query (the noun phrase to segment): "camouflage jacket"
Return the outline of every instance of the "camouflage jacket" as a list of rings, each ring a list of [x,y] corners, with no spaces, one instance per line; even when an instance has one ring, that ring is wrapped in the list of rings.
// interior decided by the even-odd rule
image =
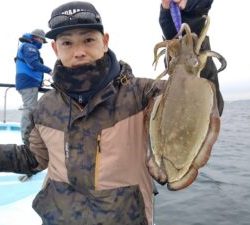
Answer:
[[[149,100],[158,95],[166,84],[165,80],[158,82],[149,93],[153,80],[144,78],[135,78],[129,66],[121,62],[121,72],[117,79],[111,82],[102,90],[94,96],[85,108],[59,90],[54,89],[44,94],[39,101],[38,106],[33,115],[34,126],[30,128],[29,139],[29,149],[25,146],[7,145],[0,145],[0,171],[12,171],[22,173],[38,171],[48,168],[47,179],[43,188],[33,201],[33,208],[41,216],[44,225],[73,225],[86,224],[95,225],[99,224],[106,225],[115,225],[119,224],[126,225],[152,224],[152,180],[146,164],[147,156],[148,135],[145,131],[145,113]],[[10,157],[12,162],[10,166]]]

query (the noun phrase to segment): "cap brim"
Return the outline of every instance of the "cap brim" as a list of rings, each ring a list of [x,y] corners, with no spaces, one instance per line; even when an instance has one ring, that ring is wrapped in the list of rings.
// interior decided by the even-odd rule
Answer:
[[[43,43],[48,43],[45,38],[37,35],[31,35],[34,37],[39,38],[43,40]]]
[[[51,31],[47,32],[45,36],[50,39],[56,39],[57,35],[58,35],[65,31],[79,28],[92,29],[100,31],[102,34],[103,32],[103,26],[100,24],[85,24],[79,25],[81,24],[77,24],[73,25],[70,25],[64,26],[50,30]]]

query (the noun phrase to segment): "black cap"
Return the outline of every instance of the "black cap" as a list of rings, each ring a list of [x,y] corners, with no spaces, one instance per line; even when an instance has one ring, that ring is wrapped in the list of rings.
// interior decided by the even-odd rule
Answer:
[[[74,1],[62,5],[53,10],[52,15],[51,13],[51,18],[48,23],[51,30],[50,31],[46,33],[46,37],[52,39],[56,39],[56,36],[61,33],[67,30],[75,29],[80,28],[85,28],[97,30],[103,33],[103,27],[100,15],[96,9],[92,4],[88,2],[78,1]]]

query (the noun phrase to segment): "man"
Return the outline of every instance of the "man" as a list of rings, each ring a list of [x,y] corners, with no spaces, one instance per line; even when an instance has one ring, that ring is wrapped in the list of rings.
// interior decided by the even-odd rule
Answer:
[[[48,67],[43,64],[43,59],[41,58],[39,50],[46,41],[45,36],[45,32],[40,29],[35,29],[30,33],[26,33],[19,39],[20,43],[15,60],[16,64],[16,90],[20,93],[23,102],[21,122],[21,132],[22,140],[24,141],[26,140],[27,130],[30,124],[29,116],[32,110],[36,107],[38,96],[38,90],[41,86],[43,81],[43,74],[46,73],[50,74],[52,70]]]
[[[115,55],[109,48],[109,35],[104,30],[100,15],[92,4],[85,2],[78,1],[64,4],[54,10],[49,21],[50,31],[46,34],[47,38],[53,39],[52,46],[58,60],[53,71],[53,85],[54,89],[44,94],[40,99],[31,117],[32,124],[29,128],[26,136],[25,145],[0,145],[0,171],[20,173],[34,173],[48,168],[46,183],[33,202],[33,208],[41,217],[44,225],[69,225],[90,224],[115,225],[119,224],[128,225],[141,225],[152,224],[152,213],[153,209],[152,196],[152,180],[146,164],[147,159],[148,139],[145,126],[145,111],[151,98],[159,94],[166,85],[166,81],[159,81],[152,87],[153,79],[135,78],[129,65],[122,61],[118,62]]]
[[[204,25],[206,19],[202,15],[207,15],[210,8],[214,0],[172,0],[180,7],[181,11],[182,23],[187,23],[190,27],[192,32],[196,33],[199,36]],[[162,30],[165,38],[168,40],[173,38],[177,32],[173,21],[171,16],[169,7],[171,0],[162,0],[161,5],[159,21]],[[201,77],[205,78],[211,81],[215,84],[218,109],[221,116],[223,111],[224,105],[224,101],[219,88],[219,83],[217,73],[217,69],[211,57],[209,57],[204,68],[201,72]],[[202,44],[201,50],[210,50],[210,45],[208,36]]]

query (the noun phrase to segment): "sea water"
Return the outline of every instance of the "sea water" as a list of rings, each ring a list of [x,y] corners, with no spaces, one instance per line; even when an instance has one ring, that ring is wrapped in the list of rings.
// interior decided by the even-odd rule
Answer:
[[[201,169],[195,182],[186,189],[174,192],[168,191],[166,186],[157,185],[159,193],[156,197],[155,212],[155,221],[156,225],[250,225],[250,101],[226,102],[221,121],[221,130],[218,139],[213,148],[211,156],[206,166]]]

